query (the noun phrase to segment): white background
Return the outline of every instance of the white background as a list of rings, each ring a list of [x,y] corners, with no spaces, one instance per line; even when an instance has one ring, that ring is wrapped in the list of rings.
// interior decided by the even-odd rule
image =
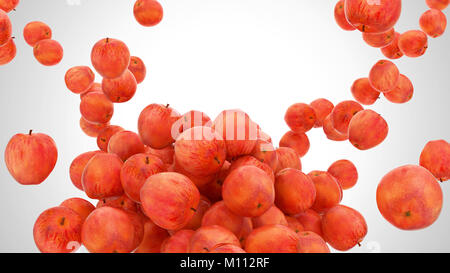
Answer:
[[[1,123],[0,144],[2,153],[8,141],[14,134],[32,129],[52,135],[58,146],[59,158],[55,169],[46,182],[38,186],[21,186],[13,180],[7,171],[2,157],[0,161],[0,252],[36,252],[32,232],[34,221],[43,210],[58,205],[68,197],[85,196],[71,184],[69,177],[69,164],[79,153],[96,149],[95,140],[84,135],[79,128],[79,97],[66,89],[64,82],[65,70],[76,65],[90,65],[90,51],[95,42],[104,37],[118,38],[127,43],[133,55],[141,57],[148,67],[147,79],[139,87],[136,96],[128,103],[116,105],[112,123],[136,131],[138,114],[149,103],[168,103],[181,113],[194,109],[205,111],[212,119],[224,109],[242,108],[277,142],[288,129],[283,119],[286,108],[296,102],[308,103],[317,98],[324,97],[336,104],[343,100],[351,99],[350,86],[357,78],[367,76],[371,66],[383,57],[379,51],[364,44],[360,32],[344,32],[335,24],[333,12],[336,1],[260,0],[179,0],[161,1],[165,11],[163,22],[155,28],[144,28],[135,21],[132,11],[134,1],[116,0],[22,0],[16,11],[10,13],[18,50],[16,59],[8,65],[0,67],[0,111]],[[435,224],[428,229],[417,231],[401,231],[390,225],[379,213],[375,201],[376,187],[382,176],[395,167],[407,164],[417,164],[421,150],[427,141],[435,139],[450,139],[449,118],[450,114],[449,103],[450,34],[446,33],[442,38],[430,39],[429,49],[425,56],[417,59],[403,58],[395,62],[401,71],[411,79],[416,89],[413,100],[403,105],[392,104],[382,98],[371,108],[383,115],[390,127],[388,138],[380,146],[365,152],[358,151],[348,142],[339,143],[327,140],[321,129],[315,129],[308,133],[311,143],[311,150],[302,160],[305,173],[316,169],[325,171],[334,160],[345,158],[354,162],[360,174],[358,184],[352,189],[344,192],[343,203],[360,211],[365,217],[369,227],[369,232],[361,247],[351,250],[357,252],[450,252],[450,236],[448,232],[450,221],[449,183],[443,183],[444,205],[441,216]],[[53,37],[63,45],[65,53],[62,63],[54,67],[44,67],[33,60],[32,49],[22,39],[22,30],[26,23],[35,20],[44,21],[53,28]],[[417,28],[420,15],[426,10],[425,0],[403,1],[403,12],[396,29],[401,32]]]

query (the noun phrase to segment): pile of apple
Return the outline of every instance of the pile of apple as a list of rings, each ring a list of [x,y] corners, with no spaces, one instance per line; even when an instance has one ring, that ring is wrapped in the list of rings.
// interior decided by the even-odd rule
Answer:
[[[393,101],[407,102],[412,97],[412,85],[406,77],[402,77],[394,63],[384,60],[377,62],[367,78],[356,81],[351,89],[357,101],[343,101],[335,105],[323,97],[310,103],[295,103],[286,110],[285,121],[290,129],[281,139],[277,149],[268,134],[242,110],[224,110],[213,120],[201,111],[193,110],[181,115],[169,105],[151,104],[141,111],[138,121],[138,133],[110,124],[115,104],[129,101],[147,74],[143,60],[131,56],[127,45],[118,39],[106,38],[95,43],[91,53],[92,66],[103,79],[101,83],[95,83],[95,73],[87,66],[77,66],[68,70],[65,76],[66,88],[80,96],[81,128],[89,136],[96,138],[98,150],[85,152],[74,159],[70,167],[70,180],[90,198],[98,201],[96,206],[81,198],[71,198],[43,212],[36,221],[33,230],[35,242],[41,252],[74,252],[83,244],[89,252],[182,253],[329,253],[329,245],[337,250],[346,251],[361,243],[368,230],[364,217],[356,210],[341,204],[343,191],[357,184],[358,173],[354,163],[344,159],[335,162],[325,171],[302,172],[301,158],[308,152],[310,143],[306,133],[314,128],[322,128],[328,139],[336,141],[349,140],[357,149],[366,150],[379,146],[388,135],[388,126],[382,115],[359,104],[372,104],[382,92]],[[408,165],[395,169],[382,178],[377,191],[377,204],[382,215],[394,226],[408,230],[428,227],[437,219],[442,207],[443,197],[439,182],[450,179],[450,144],[444,140],[428,142],[420,157],[420,166]],[[41,184],[52,172],[58,157],[56,145],[50,136],[31,132],[13,136],[6,148],[5,161],[10,174],[22,185]],[[365,32],[375,32],[389,20],[396,22],[391,16],[375,16],[379,11],[400,13],[399,0],[381,0],[379,5],[368,5],[368,1],[346,0],[346,23]],[[135,5],[135,17],[143,26],[156,25],[162,18],[162,6],[154,0],[138,0]],[[367,4],[366,9],[356,10],[350,9],[355,4]],[[355,17],[365,22],[358,23],[349,18],[357,12],[364,13]]]

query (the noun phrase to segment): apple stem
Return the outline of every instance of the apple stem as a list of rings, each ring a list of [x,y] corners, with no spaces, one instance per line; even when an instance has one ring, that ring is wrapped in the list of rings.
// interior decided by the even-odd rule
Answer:
[[[170,104],[168,104],[164,107],[166,108],[169,108]]]
[[[29,135],[31,136],[32,135],[32,131],[34,130],[31,130],[33,129],[29,130]]]
[[[106,41],[107,44],[109,42],[109,38],[107,36]]]

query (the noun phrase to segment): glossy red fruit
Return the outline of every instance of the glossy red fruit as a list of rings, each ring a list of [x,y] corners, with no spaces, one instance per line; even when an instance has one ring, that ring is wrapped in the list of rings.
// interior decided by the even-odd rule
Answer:
[[[146,67],[144,63],[140,58],[135,56],[131,56],[130,61],[130,63],[128,69],[134,76],[136,80],[137,84],[139,84],[143,82],[146,76]]]
[[[284,214],[280,209],[275,206],[273,206],[263,214],[257,217],[252,218],[252,222],[254,230],[255,229],[263,226],[272,225],[279,225],[288,226],[288,223]]]
[[[221,226],[234,233],[241,243],[244,243],[247,237],[253,228],[252,222],[251,218],[241,216],[237,215],[227,208],[224,201],[219,201],[209,208],[204,215],[202,221],[202,226],[209,226],[216,225]]]
[[[422,14],[419,21],[421,29],[429,36],[435,38],[440,36],[445,32],[447,24],[447,19],[444,13],[441,11],[437,9],[431,9]]]
[[[300,222],[304,229],[304,231],[311,231],[319,235],[320,236],[322,236],[321,215],[315,211],[311,209],[308,209],[308,210],[295,216],[296,219]]]
[[[277,167],[275,173],[277,173],[282,170],[287,168],[291,168],[295,169],[302,170],[302,167],[301,160],[297,153],[294,149],[287,147],[281,147],[276,150],[278,158],[278,162]]]
[[[414,230],[426,228],[435,222],[439,215],[442,208],[443,200],[443,194],[440,186],[433,174],[423,167],[414,165],[407,165],[395,169],[391,171],[383,177],[378,186],[376,195],[378,208],[380,212],[387,221],[398,228],[405,230]]]
[[[179,113],[167,105],[153,104],[149,104],[141,113],[139,117],[138,124],[138,130],[144,144],[154,149],[161,149],[167,147],[175,141],[173,135],[178,134],[179,132],[179,128],[173,129],[173,125],[180,117]],[[155,126],[156,123],[159,126]]]
[[[402,7],[401,0],[378,0],[374,1],[368,0],[345,0],[345,15],[350,24],[357,28],[362,32],[377,33],[385,32],[394,27],[400,16]]]
[[[153,155],[141,153],[132,156],[123,164],[120,175],[123,188],[128,197],[129,197],[134,201],[140,203],[140,192],[142,187],[147,179],[152,175],[165,171],[165,167],[163,162],[160,159]]]
[[[338,132],[344,135],[348,135],[348,127],[351,120],[356,114],[364,109],[358,102],[349,100],[347,101],[343,101],[336,105],[332,112],[330,117],[332,125]]]
[[[256,158],[252,156],[243,156],[232,162],[230,168],[229,167],[229,172],[231,172],[243,166],[253,166],[257,167],[262,170],[270,177],[272,181],[275,181],[275,177],[273,169],[267,164],[262,162]]]
[[[222,188],[222,197],[227,207],[235,214],[245,217],[256,217],[261,215],[267,211],[274,203],[275,196],[273,180],[262,170],[254,166],[243,166],[231,172],[226,178]]]
[[[89,67],[85,66],[78,66],[70,68],[66,73],[65,76],[65,82],[68,89],[72,92],[76,94],[80,94],[88,91],[94,82],[95,76],[93,72]]]
[[[345,7],[344,9],[345,0],[339,0],[336,5],[334,10],[334,14],[336,22],[342,29],[348,31],[352,31],[356,29],[355,27],[348,22],[345,16]]]
[[[428,39],[427,35],[423,31],[417,30],[412,30],[402,33],[399,38],[398,45],[400,49],[403,54],[409,57],[419,57],[425,54],[425,53],[428,48]]]
[[[254,230],[252,232],[247,239],[245,245],[245,251],[249,253],[297,253],[298,251],[297,246],[299,238],[297,234],[292,230],[288,227],[281,225],[267,225]]]
[[[124,195],[111,197],[99,199],[98,203],[97,201],[96,208],[106,207],[105,206],[122,209],[126,211],[139,212],[139,209],[138,204],[131,199],[125,194],[122,194]]]
[[[356,101],[357,101],[362,104],[367,105],[371,105],[375,103],[379,98],[380,96],[380,92],[376,90],[371,86],[368,78],[360,78],[354,82],[351,88],[351,90],[352,94]]]
[[[34,240],[39,250],[44,253],[67,253],[75,251],[81,246],[81,235],[83,220],[73,209],[60,206],[58,207],[51,208],[41,213],[34,225],[33,232]]]
[[[154,224],[149,218],[145,218],[144,229],[144,236],[141,242],[137,248],[133,253],[160,253],[163,242],[170,237],[168,232]]]
[[[399,80],[396,87],[392,90],[387,93],[383,93],[387,100],[394,103],[405,103],[411,100],[413,96],[414,90],[413,84],[412,83],[409,78],[402,74],[400,74],[399,79]]]
[[[124,161],[125,161],[130,157],[136,154],[143,153],[145,152],[145,147],[141,140],[139,135],[133,132],[129,131],[120,131],[113,135],[110,139],[108,146],[108,152],[113,153],[117,155]]]
[[[251,155],[262,163],[267,164],[273,170],[271,171],[276,170],[276,169],[278,162],[278,157],[275,149],[272,143],[262,139],[258,139],[257,143]]]
[[[115,103],[121,103],[129,101],[135,94],[137,87],[137,82],[133,74],[127,69],[123,73],[122,75],[114,79],[110,79],[104,78],[102,82],[102,90],[104,94],[108,97],[108,99]]]
[[[176,232],[170,237],[168,238],[162,243],[161,248],[161,253],[189,253],[189,245],[190,239],[195,232],[194,230],[187,230],[183,229]]]
[[[401,51],[398,45],[399,38],[401,33],[395,32],[395,36],[393,41],[392,42],[392,43],[385,47],[381,48],[381,51],[384,56],[390,59],[397,59],[401,58],[404,54]]]
[[[329,173],[334,177],[335,177],[338,182],[340,185],[344,190],[352,188],[357,182],[358,178],[358,174],[357,170],[355,166],[351,161],[347,160],[339,160],[330,165],[330,166],[327,171]]]
[[[292,131],[299,133],[305,133],[311,129],[315,125],[317,117],[314,109],[310,106],[306,104],[302,103],[297,103],[290,106],[287,110],[285,116],[285,121]]]
[[[277,173],[275,183],[275,204],[285,213],[289,215],[293,215],[301,213],[312,207],[316,198],[316,189],[314,184],[310,177],[309,177],[299,170],[287,168]]]
[[[449,4],[450,3],[449,0],[426,0],[426,4],[431,8],[442,10],[446,8]]]
[[[110,197],[120,196],[123,195],[123,190],[120,179],[120,172],[123,162],[117,155],[100,152],[93,156],[88,162],[82,174],[82,182],[83,188],[88,197],[95,199],[100,199]]]
[[[0,9],[0,47],[4,45],[10,40],[12,33],[12,25],[10,20],[8,16],[4,11]]]
[[[309,231],[304,231],[306,232],[300,232],[299,235],[299,240],[297,248],[298,248],[299,253],[330,253],[330,249],[326,243],[322,238],[322,237],[313,232]]]
[[[90,215],[91,212],[95,210],[95,207],[88,201],[84,199],[80,198],[69,198],[61,203],[60,206],[69,208],[76,212],[82,219],[82,222],[84,222],[86,218]]]
[[[211,206],[211,201],[206,197],[201,195],[200,198],[199,203],[198,205],[195,213],[191,219],[183,228],[183,229],[187,229],[196,230],[202,225],[202,221],[205,214],[209,209]]]
[[[349,126],[349,140],[352,144],[352,145],[361,150],[367,150],[372,148],[378,145],[384,141],[388,134],[389,128],[387,123],[381,115],[372,110],[366,109],[356,114],[352,119]]]
[[[420,165],[425,168],[429,170],[436,178],[442,182],[450,179],[450,145],[447,141],[443,140],[434,140],[427,143],[423,149],[420,156]]]
[[[212,127],[225,141],[227,149],[227,160],[232,160],[240,156],[251,154],[253,151],[258,139],[259,129],[257,124],[251,120],[248,114],[240,110],[225,110],[220,113],[213,123]]]
[[[57,41],[48,39],[44,39],[35,44],[33,51],[33,53],[37,61],[43,65],[48,66],[52,66],[58,64],[62,60],[63,56],[63,49],[62,47]]]
[[[81,100],[80,105],[80,111],[82,116],[88,121],[95,123],[108,123],[111,119],[113,115],[114,111],[114,106],[112,102],[101,92],[90,92],[84,96]]]
[[[154,0],[137,0],[135,3],[133,12],[136,20],[140,24],[147,27],[154,26],[161,22],[163,15],[163,9],[161,5],[158,1]]]
[[[223,244],[219,244],[214,247],[213,248],[210,252],[211,253],[246,253],[242,248],[229,243],[225,243]]]
[[[217,133],[209,127],[194,127],[182,133],[177,139],[175,145],[175,159],[182,169],[195,176],[207,176],[215,174],[219,172],[226,159],[226,152],[227,154],[225,143]]]
[[[96,253],[129,253],[136,249],[142,240],[144,235],[144,228],[142,218],[135,213],[116,208],[106,206],[97,209],[92,212],[83,225],[81,237],[83,245],[86,247],[89,252]]]
[[[119,40],[109,38],[105,38],[97,42],[94,46],[91,52],[91,61],[93,66],[98,73],[104,78],[113,79],[121,76],[127,69],[130,63],[130,53],[128,48],[125,43]]]
[[[23,34],[24,38],[27,43],[28,44],[33,47],[38,42],[44,39],[51,39],[52,37],[52,31],[50,27],[46,24],[42,22],[38,21],[34,21],[29,23],[24,27]]]
[[[323,130],[327,138],[334,141],[344,141],[348,139],[348,134],[343,134],[336,130],[333,125],[331,119],[331,114],[325,118],[323,125]]]
[[[312,209],[320,213],[324,212],[333,207],[339,204],[342,199],[343,195],[341,187],[337,181],[332,175],[327,172],[319,171],[311,171],[308,175],[314,183],[316,191],[316,197]]]
[[[294,149],[297,153],[299,157],[303,157],[308,151],[310,147],[310,143],[307,135],[303,133],[296,133],[292,131],[290,131],[285,134],[284,134],[279,143],[280,148],[281,147],[288,147]]]
[[[122,127],[114,125],[108,125],[98,133],[97,138],[97,146],[98,146],[100,150],[107,152],[108,146],[110,140],[113,135],[124,130]]]
[[[156,224],[164,229],[173,230],[177,230],[183,228],[191,219],[195,213],[199,202],[200,196],[199,192],[194,183],[185,176],[174,172],[157,173],[149,177],[141,189],[140,196],[141,203],[145,214]]]
[[[314,126],[315,128],[319,128],[323,126],[323,123],[325,119],[332,111],[334,107],[334,104],[328,100],[323,98],[319,98],[310,103],[310,105],[314,110],[316,114],[316,122]]]
[[[16,134],[11,138],[6,147],[4,157],[6,166],[9,172],[17,182],[23,185],[36,185],[42,183],[50,174],[53,170],[57,161],[58,155],[56,144],[52,138],[46,134],[38,133],[33,134],[31,129],[28,134]]]
[[[333,248],[342,251],[346,251],[361,243],[367,233],[367,225],[363,216],[357,211],[349,207],[341,205],[338,205],[328,210],[322,217],[322,224],[323,237]]]
[[[19,3],[19,0],[0,0],[0,10],[2,10],[6,12],[9,12],[15,9]]]
[[[395,37],[395,33],[394,27],[386,32],[378,33],[363,33],[362,36],[364,41],[370,46],[377,48],[381,48],[385,47],[389,45],[394,41]]]
[[[2,46],[0,46],[0,65],[4,65],[9,63],[15,58],[17,50],[15,43],[13,38],[10,38],[8,42]]]
[[[86,152],[79,155],[73,160],[70,166],[69,170],[70,178],[74,186],[83,191],[82,179],[82,175],[85,168],[90,159],[94,156],[99,153],[101,153],[101,151],[89,151],[91,152]]]
[[[85,118],[81,117],[79,123],[80,127],[85,134],[90,137],[97,137],[99,133],[100,132],[109,125],[109,121],[108,123],[93,123],[86,120]]]
[[[373,66],[370,72],[369,77],[369,82],[372,87],[376,90],[380,92],[386,93],[394,89],[397,85],[399,78],[399,74],[400,76],[399,70],[396,65],[392,62],[387,60],[380,60]]]
[[[220,226],[214,225],[210,226],[203,226],[198,229],[192,236],[190,240],[189,249],[189,253],[209,253],[213,248],[219,244],[231,244],[240,247],[240,243],[237,237],[230,231]]]

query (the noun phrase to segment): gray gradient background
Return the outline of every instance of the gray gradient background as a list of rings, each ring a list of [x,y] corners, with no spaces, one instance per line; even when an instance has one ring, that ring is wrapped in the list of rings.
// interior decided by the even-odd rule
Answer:
[[[125,40],[133,55],[142,57],[148,68],[148,78],[139,87],[136,96],[128,103],[116,105],[112,122],[131,130],[137,130],[137,118],[141,110],[150,103],[169,103],[180,112],[196,109],[204,111],[214,118],[222,109],[242,108],[277,142],[288,129],[283,120],[284,112],[294,102],[309,102],[322,96],[336,103],[351,98],[350,87],[355,79],[366,76],[374,62],[383,57],[379,51],[364,44],[359,32],[343,32],[334,22],[333,11],[336,1],[260,0],[161,0],[165,10],[165,18],[159,26],[152,28],[140,27],[132,15],[133,0],[22,0],[16,11],[10,14],[18,49],[17,58],[8,65],[0,67],[0,113],[1,121],[0,146],[2,153],[10,137],[19,132],[25,133],[30,129],[48,134],[54,138],[59,149],[59,158],[54,171],[44,183],[38,186],[22,186],[15,182],[7,171],[2,155],[0,161],[0,252],[36,252],[32,234],[34,221],[43,210],[57,205],[68,197],[85,197],[70,182],[68,169],[73,158],[83,152],[96,149],[95,140],[84,135],[79,128],[79,98],[67,90],[64,83],[65,70],[76,65],[90,65],[90,50],[96,41],[106,36]],[[369,232],[362,246],[354,248],[353,252],[448,252],[450,248],[450,199],[450,183],[442,184],[445,201],[441,215],[435,224],[425,230],[415,231],[401,231],[387,223],[377,210],[375,198],[377,184],[384,174],[396,167],[406,164],[417,164],[420,152],[427,141],[435,139],[450,139],[449,117],[450,87],[450,32],[442,37],[430,40],[429,49],[425,56],[417,59],[403,58],[395,62],[403,73],[410,77],[415,87],[413,101],[403,105],[391,104],[383,98],[370,108],[380,112],[389,123],[390,129],[389,135],[382,145],[365,152],[358,151],[347,142],[340,143],[327,140],[320,128],[308,132],[311,142],[311,150],[302,160],[305,173],[315,169],[325,170],[335,160],[345,158],[352,160],[357,165],[360,176],[357,186],[345,192],[342,203],[358,209],[367,219]],[[29,21],[42,20],[53,28],[53,37],[63,45],[65,53],[62,63],[54,67],[43,67],[33,58],[32,49],[22,39],[22,29]],[[418,27],[419,16],[427,9],[424,0],[403,0],[403,12],[396,29],[401,32]]]

